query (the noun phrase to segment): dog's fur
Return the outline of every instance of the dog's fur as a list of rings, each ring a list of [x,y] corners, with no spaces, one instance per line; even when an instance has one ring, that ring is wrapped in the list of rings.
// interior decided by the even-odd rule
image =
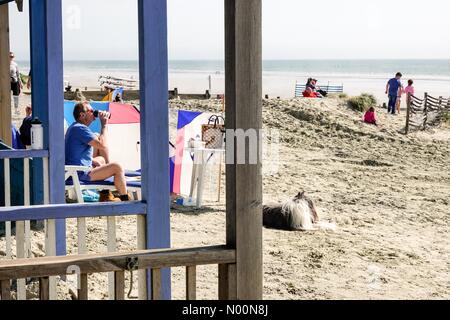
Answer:
[[[335,225],[333,224],[319,221],[319,217],[313,202],[310,198],[306,196],[304,190],[292,199],[282,204],[269,204],[263,206],[263,225],[269,228],[293,231],[305,231],[323,229],[328,229],[335,230]]]

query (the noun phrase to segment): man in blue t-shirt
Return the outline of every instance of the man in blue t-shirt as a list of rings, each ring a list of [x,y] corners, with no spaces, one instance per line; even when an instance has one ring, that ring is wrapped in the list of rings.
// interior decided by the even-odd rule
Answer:
[[[396,114],[395,112],[396,108],[397,100],[401,98],[401,94],[403,89],[403,87],[400,80],[402,76],[403,75],[399,72],[398,72],[395,77],[389,80],[386,86],[386,95],[387,93],[389,98],[388,109],[388,113]]]
[[[128,201],[129,197],[127,192],[124,171],[121,165],[117,163],[109,163],[107,140],[109,113],[102,111],[98,114],[101,124],[101,132],[98,137],[88,126],[95,120],[94,111],[88,102],[82,102],[75,105],[73,114],[75,121],[67,130],[65,140],[65,161],[66,165],[81,166],[89,167],[89,170],[80,175],[80,180],[91,181],[100,181],[114,176],[114,184],[120,195],[120,199],[112,197],[111,193],[107,190],[102,191],[100,197],[105,201]],[[99,156],[94,157],[94,148],[98,150]]]

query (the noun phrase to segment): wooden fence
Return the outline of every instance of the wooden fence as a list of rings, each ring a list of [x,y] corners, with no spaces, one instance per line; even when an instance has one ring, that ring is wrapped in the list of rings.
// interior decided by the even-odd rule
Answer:
[[[425,130],[427,127],[438,124],[446,113],[450,112],[450,99],[441,97],[437,98],[431,96],[425,92],[423,100],[411,94],[408,94],[407,99],[407,113],[405,129],[405,133],[408,134],[412,130]]]
[[[218,299],[225,299],[230,298],[227,294],[230,285],[228,277],[228,269],[235,267],[236,259],[236,251],[225,246],[213,246],[211,247],[194,248],[175,250],[171,249],[165,250],[151,250],[111,254],[97,254],[57,257],[48,257],[32,259],[21,259],[5,262],[0,262],[0,290],[1,300],[11,300],[11,281],[18,278],[25,278],[29,277],[39,279],[39,300],[50,300],[49,278],[64,275],[71,275],[76,269],[80,278],[77,297],[78,300],[88,300],[88,275],[93,273],[114,272],[114,300],[125,300],[125,271],[132,272],[138,270],[144,271],[151,270],[151,300],[161,300],[161,269],[166,268],[186,266],[186,300],[196,300],[196,267],[200,265],[218,265],[219,274],[218,279]]]
[[[30,206],[31,201],[30,166],[31,159],[37,159],[41,158],[43,161],[43,176],[44,204],[49,204],[48,151],[42,151],[30,150],[24,151],[17,150],[15,151],[0,151],[0,157],[4,162],[4,189],[5,209],[11,208],[11,159],[23,159],[23,200],[24,206]],[[31,242],[30,221],[35,219],[26,219],[15,222],[16,257],[20,259],[25,258],[31,258]],[[46,255],[51,256],[56,255],[56,248],[55,219],[50,219],[45,221],[45,228],[46,232],[45,243],[45,249]],[[7,259],[12,259],[13,255],[12,246],[13,242],[12,231],[12,222],[4,219],[5,227],[5,240],[6,246],[5,251]],[[17,282],[17,297],[20,301],[26,298],[26,288],[25,279],[19,279]],[[52,278],[50,282],[52,296],[55,288],[55,282]]]

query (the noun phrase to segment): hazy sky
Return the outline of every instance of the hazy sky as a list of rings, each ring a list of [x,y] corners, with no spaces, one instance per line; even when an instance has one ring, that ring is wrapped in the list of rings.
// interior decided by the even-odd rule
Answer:
[[[350,0],[322,0],[317,2],[297,0],[263,0],[263,59],[358,58],[364,59],[377,58],[423,58],[450,59],[450,2],[445,0],[429,0],[425,2],[416,0],[382,0],[372,1]],[[137,0],[63,0],[64,38],[65,60],[99,59],[136,59],[138,50],[137,29]],[[169,28],[169,59],[223,59],[224,53],[223,0],[168,0]],[[28,1],[25,0],[25,13],[18,13],[14,5],[10,4],[10,13],[11,47],[16,53],[18,60],[28,60],[29,50],[28,21]]]

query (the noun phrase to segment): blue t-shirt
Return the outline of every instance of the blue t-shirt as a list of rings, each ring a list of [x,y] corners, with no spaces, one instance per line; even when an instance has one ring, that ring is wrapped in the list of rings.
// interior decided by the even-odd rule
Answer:
[[[393,78],[388,81],[389,86],[389,95],[392,96],[397,96],[398,94],[398,90],[401,86],[401,81],[395,78]]]
[[[97,138],[94,132],[85,125],[75,122],[68,129],[66,133],[65,140],[65,161],[66,165],[85,166],[92,167],[93,147],[88,144],[93,140]]]

